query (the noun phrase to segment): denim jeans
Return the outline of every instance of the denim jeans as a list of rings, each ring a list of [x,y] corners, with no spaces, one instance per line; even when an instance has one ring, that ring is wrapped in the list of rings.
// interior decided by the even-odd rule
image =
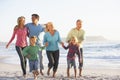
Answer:
[[[26,67],[27,61],[25,57],[23,56],[22,51],[25,47],[23,47],[15,46],[15,47],[20,59],[21,66],[23,74],[24,76],[26,73]]]

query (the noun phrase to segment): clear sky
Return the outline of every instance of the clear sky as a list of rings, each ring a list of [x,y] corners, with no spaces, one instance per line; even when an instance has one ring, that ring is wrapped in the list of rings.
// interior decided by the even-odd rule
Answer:
[[[53,23],[55,27],[60,33],[61,37],[66,37],[68,33],[68,32],[71,28],[75,27],[75,23],[77,19],[81,19],[83,22],[83,28],[86,32],[86,36],[103,36],[106,38],[113,40],[120,40],[120,36],[119,38],[120,32],[120,0],[0,0],[0,41],[5,41],[3,42],[9,41],[12,35],[14,26],[16,25],[17,19],[20,16],[25,16],[26,18],[26,23],[31,22],[31,14],[36,13],[40,15],[40,19],[39,23],[43,24],[49,21],[53,22]]]

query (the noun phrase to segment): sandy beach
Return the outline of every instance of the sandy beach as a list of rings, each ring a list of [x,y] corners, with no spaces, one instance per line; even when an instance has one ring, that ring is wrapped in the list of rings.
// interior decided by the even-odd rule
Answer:
[[[67,78],[66,75],[66,65],[59,64],[59,67],[55,78],[50,77],[52,76],[52,69],[51,71],[51,75],[49,76],[48,77],[46,73],[47,71],[47,65],[45,65],[45,68],[43,72],[44,72],[44,76],[40,75],[38,76],[38,80],[120,80],[120,69],[114,69],[94,68],[95,67],[91,68],[92,67],[88,68],[90,67],[83,68],[83,73],[81,77],[80,78],[77,74],[77,78],[74,78],[74,75],[73,68],[71,68],[70,73],[71,71],[70,78]],[[21,69],[19,64],[11,64],[5,63],[3,62],[6,57],[0,57],[0,80],[34,80],[33,77],[33,76],[30,72],[29,74],[29,69],[27,66],[27,76],[25,79],[22,75]]]

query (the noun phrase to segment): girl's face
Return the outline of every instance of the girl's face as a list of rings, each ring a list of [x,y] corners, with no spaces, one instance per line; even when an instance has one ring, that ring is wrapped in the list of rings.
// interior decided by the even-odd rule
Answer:
[[[76,42],[74,38],[72,38],[71,41],[72,44],[75,44]]]

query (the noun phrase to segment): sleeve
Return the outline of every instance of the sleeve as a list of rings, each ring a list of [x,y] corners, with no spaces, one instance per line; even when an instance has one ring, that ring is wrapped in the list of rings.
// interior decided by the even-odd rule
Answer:
[[[66,40],[66,42],[70,42],[69,41],[72,35],[72,29],[68,34]]]
[[[61,42],[61,38],[59,32],[57,30],[58,36],[58,42],[60,43]]]
[[[27,23],[25,26],[27,29],[27,35],[29,38],[29,27]]]
[[[76,52],[77,56],[78,54],[78,59],[82,58],[81,57],[81,55],[78,45],[76,49],[77,49]]]
[[[9,42],[7,43],[10,44],[14,39],[16,34],[16,30],[14,30],[11,38]]]
[[[26,56],[28,55],[28,51],[29,47],[27,47],[23,49],[23,55]]]
[[[43,44],[44,46],[47,41],[47,33],[45,33],[43,39]]]
[[[79,43],[81,43],[85,38],[85,32],[86,31],[82,30],[82,34],[79,39]]]
[[[62,47],[67,50],[69,48],[69,44],[67,47],[65,46]]]

